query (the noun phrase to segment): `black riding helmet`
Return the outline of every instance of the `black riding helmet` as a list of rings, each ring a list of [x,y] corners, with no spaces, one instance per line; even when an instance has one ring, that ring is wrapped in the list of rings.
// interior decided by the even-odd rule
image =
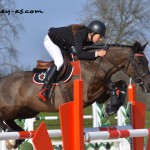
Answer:
[[[102,36],[103,37],[105,37],[106,27],[104,23],[100,21],[92,21],[88,26],[90,32],[93,32],[94,34],[98,34]]]

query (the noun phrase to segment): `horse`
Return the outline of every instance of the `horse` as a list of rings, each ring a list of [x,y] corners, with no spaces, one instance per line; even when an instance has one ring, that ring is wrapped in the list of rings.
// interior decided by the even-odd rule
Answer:
[[[110,97],[110,91],[109,93],[108,83],[111,79],[112,75],[121,70],[129,77],[131,77],[135,82],[141,86],[142,90],[148,93],[150,92],[150,73],[148,65],[148,61],[144,53],[145,48],[147,43],[142,46],[140,42],[136,42],[132,45],[108,44],[107,53],[104,57],[98,57],[94,60],[80,60],[81,75],[75,75],[70,78],[65,84],[66,87],[71,98],[73,97],[73,82],[75,79],[82,78],[84,82],[84,87],[83,91],[84,96],[84,100],[83,104],[84,108],[90,105],[95,102],[99,103],[103,103],[107,101]],[[34,117],[41,112],[59,112],[59,106],[69,101],[65,100],[60,90],[60,87],[55,84],[53,88],[54,90],[53,96],[51,96],[49,100],[45,101],[40,100],[37,96],[41,88],[41,85],[38,85],[33,82],[33,78],[34,72],[32,71],[19,71],[21,72],[16,72],[0,78],[0,126],[4,131],[9,127],[14,131],[23,131],[23,129],[17,125],[14,121],[16,119],[24,119]],[[98,44],[94,50],[100,50]]]

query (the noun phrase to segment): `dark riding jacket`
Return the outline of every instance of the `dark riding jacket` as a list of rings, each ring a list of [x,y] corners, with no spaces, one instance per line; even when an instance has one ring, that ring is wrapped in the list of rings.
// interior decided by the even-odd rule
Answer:
[[[88,29],[89,28],[85,27],[76,32],[75,36],[74,37],[71,28],[68,26],[69,27],[52,28],[50,28],[48,34],[50,38],[53,42],[55,44],[60,48],[62,52],[67,51],[69,52],[68,48],[72,46],[75,46],[76,52],[76,56],[77,54],[78,59],[83,60],[94,60],[96,59],[95,54],[95,52],[87,52],[83,51],[83,47],[86,46],[91,45],[94,43],[89,41],[88,40]]]

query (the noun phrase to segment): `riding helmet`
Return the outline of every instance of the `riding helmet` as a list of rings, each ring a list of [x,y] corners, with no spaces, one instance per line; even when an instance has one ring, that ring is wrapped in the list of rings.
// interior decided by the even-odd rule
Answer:
[[[94,32],[94,34],[98,34],[102,36],[103,37],[105,37],[106,27],[104,23],[100,21],[92,21],[88,26],[90,32]]]

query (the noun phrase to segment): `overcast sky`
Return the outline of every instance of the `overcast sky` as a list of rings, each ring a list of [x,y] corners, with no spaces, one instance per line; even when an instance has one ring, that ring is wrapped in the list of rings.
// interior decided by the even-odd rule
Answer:
[[[79,20],[81,12],[83,8],[83,6],[86,0],[78,0],[74,1],[68,0],[44,0],[46,1],[38,0],[15,0],[16,2],[16,9],[22,9],[30,11],[31,10],[40,10],[44,13],[34,13],[32,14],[28,13],[18,14],[21,22],[24,27],[25,31],[20,35],[20,39],[17,41],[16,46],[21,53],[19,55],[19,62],[25,66],[28,65],[35,66],[38,59],[46,60],[50,57],[47,57],[48,54],[45,49],[43,45],[43,41],[45,36],[46,36],[47,32],[50,27],[56,27],[65,26],[74,23],[80,23],[80,20]]]

